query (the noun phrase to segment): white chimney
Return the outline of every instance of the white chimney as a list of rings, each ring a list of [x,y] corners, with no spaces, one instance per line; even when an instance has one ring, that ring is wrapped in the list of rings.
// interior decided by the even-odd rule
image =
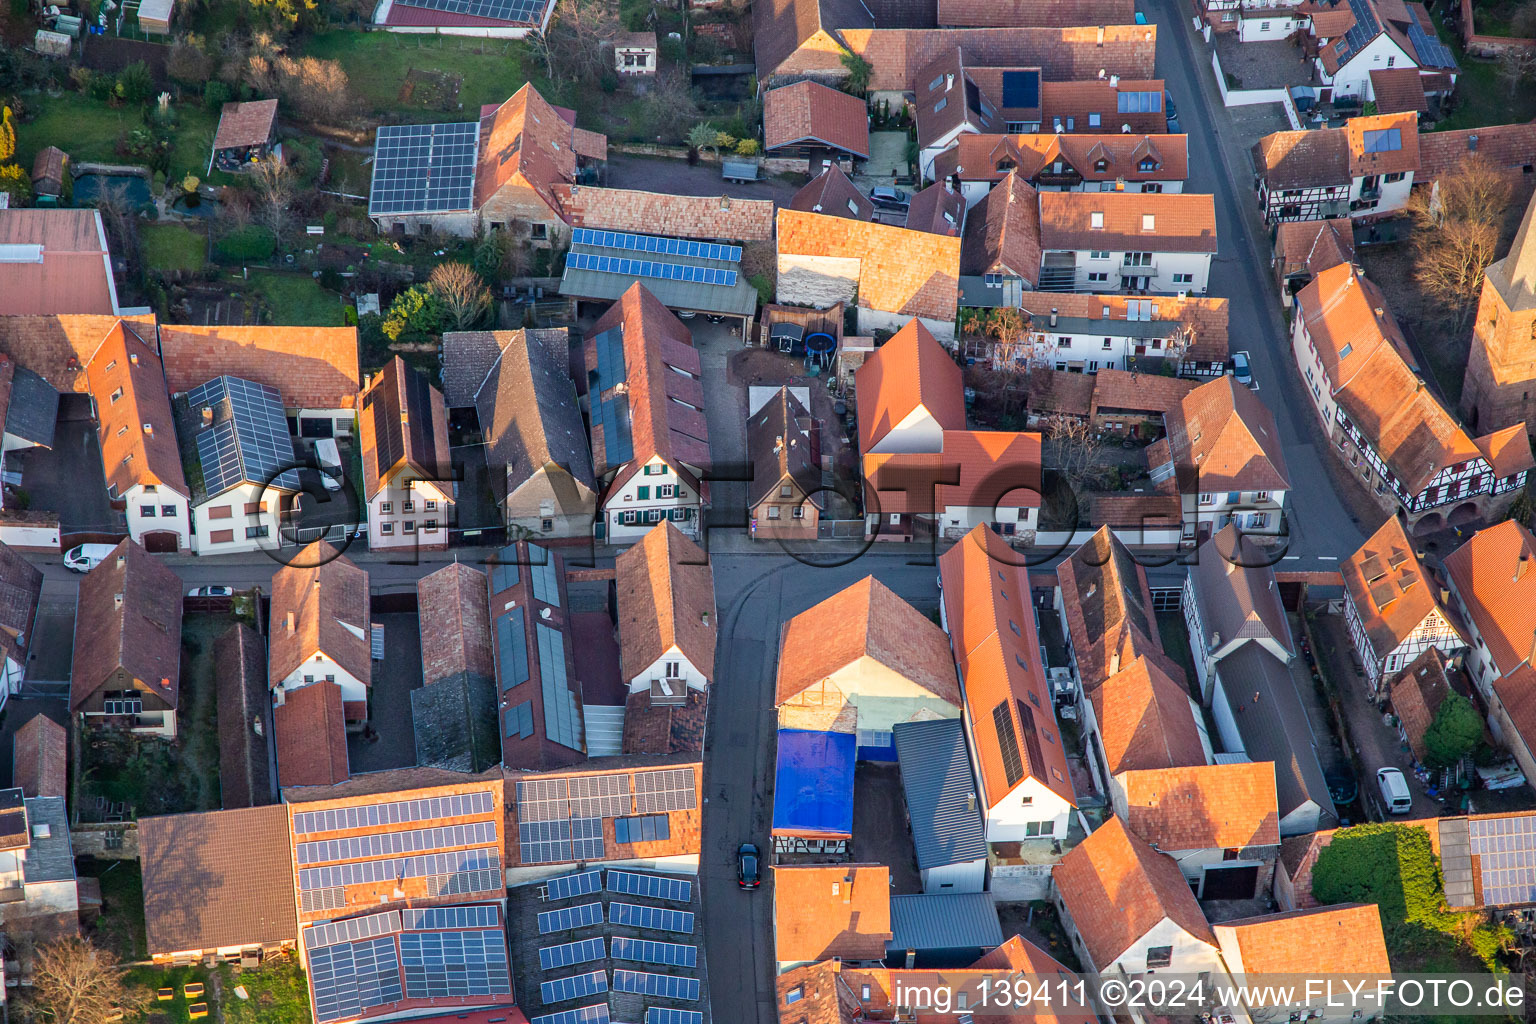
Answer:
[[[1109,78],[1109,83],[1112,88],[1118,88],[1120,77],[1118,74],[1111,74]]]
[[[951,90],[954,82],[955,77],[953,73],[947,73],[945,77],[946,78],[945,85],[945,90],[946,92]]]

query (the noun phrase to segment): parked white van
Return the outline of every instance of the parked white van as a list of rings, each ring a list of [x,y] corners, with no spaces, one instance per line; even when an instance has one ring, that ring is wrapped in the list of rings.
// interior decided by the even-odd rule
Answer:
[[[1380,790],[1389,814],[1406,814],[1412,811],[1412,796],[1403,773],[1395,767],[1389,767],[1378,770],[1377,777]]]
[[[316,456],[322,471],[321,479],[326,489],[332,491],[339,491],[342,487],[343,471],[336,442],[330,438],[320,438],[314,442]]]
[[[75,547],[67,552],[64,557],[64,567],[76,572],[87,573],[104,559],[115,549],[116,545],[106,544],[83,544]]]

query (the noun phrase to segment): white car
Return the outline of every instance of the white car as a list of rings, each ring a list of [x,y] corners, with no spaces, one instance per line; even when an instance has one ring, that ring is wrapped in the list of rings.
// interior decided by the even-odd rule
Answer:
[[[187,597],[228,597],[233,595],[232,587],[223,585],[209,585],[190,589],[187,593]]]
[[[117,546],[109,544],[83,544],[70,549],[64,556],[64,566],[74,572],[87,573],[108,556]]]
[[[1233,352],[1232,362],[1234,375],[1236,382],[1257,391],[1252,377],[1250,359],[1247,351]]]

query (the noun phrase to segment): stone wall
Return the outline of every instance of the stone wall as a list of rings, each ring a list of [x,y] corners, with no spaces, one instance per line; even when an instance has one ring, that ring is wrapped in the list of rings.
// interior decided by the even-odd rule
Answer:
[[[139,856],[139,842],[137,822],[103,824],[83,823],[72,827],[70,837],[74,855],[78,857],[92,857],[102,860],[126,860],[137,861]]]

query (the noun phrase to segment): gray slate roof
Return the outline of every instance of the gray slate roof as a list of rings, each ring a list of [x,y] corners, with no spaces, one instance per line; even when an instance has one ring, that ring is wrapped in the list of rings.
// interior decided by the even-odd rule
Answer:
[[[888,954],[898,954],[909,949],[920,951],[928,950],[991,949],[1002,943],[1003,937],[995,903],[990,893],[944,893],[891,896],[890,901],[890,923],[893,937],[887,942]]]
[[[1272,639],[1288,652],[1296,653],[1271,561],[1274,556],[1237,532],[1224,530],[1200,547],[1196,564],[1190,568],[1202,623],[1208,634],[1200,640],[1209,649],[1212,632],[1219,633],[1222,645],[1235,638]],[[1237,547],[1231,546],[1233,536]]]
[[[480,772],[501,760],[495,681],[479,674],[460,673],[409,692],[418,765],[439,767],[461,772]]]
[[[961,721],[957,718],[896,724],[893,732],[919,869],[928,869],[987,857],[985,834]]]
[[[595,489],[590,450],[569,369],[567,331],[563,329],[515,331],[502,347],[473,398],[486,444],[486,458],[493,482],[502,480],[501,466],[513,471],[506,478],[507,488],[513,489],[550,461],[558,465],[588,489]],[[506,497],[497,486],[497,500]]]
[[[1477,905],[1472,864],[1469,818],[1463,816],[1439,819],[1438,827],[1440,843],[1442,876],[1448,905],[1457,909],[1469,909]]]
[[[1321,808],[1319,830],[1337,825],[1337,813],[1331,801],[1311,725],[1299,695],[1298,685],[1312,682],[1297,675],[1304,670],[1304,662],[1299,657],[1286,666],[1258,644],[1245,644],[1218,662],[1217,669],[1249,760],[1275,762],[1279,814],[1283,818],[1311,799]]]
[[[29,824],[33,830],[24,864],[24,878],[26,882],[36,883],[72,880],[76,877],[65,801],[64,797],[37,797],[25,799]],[[47,838],[39,838],[34,831],[39,824],[48,824],[50,833]]]
[[[59,393],[38,374],[21,366],[16,366],[12,380],[9,404],[5,410],[4,431],[37,445],[52,447],[59,404]]]

